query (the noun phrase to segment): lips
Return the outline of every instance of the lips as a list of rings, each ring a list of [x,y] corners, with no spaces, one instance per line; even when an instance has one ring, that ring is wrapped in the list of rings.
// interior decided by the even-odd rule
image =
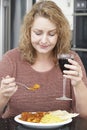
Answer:
[[[41,48],[47,48],[49,46],[45,45],[40,45]]]

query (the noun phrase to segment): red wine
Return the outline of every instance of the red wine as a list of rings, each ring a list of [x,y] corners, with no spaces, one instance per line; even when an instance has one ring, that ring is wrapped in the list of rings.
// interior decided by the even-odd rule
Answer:
[[[64,71],[62,70],[70,70],[68,68],[64,67],[64,64],[71,64],[69,63],[67,58],[60,58],[59,61],[59,65],[62,72]]]

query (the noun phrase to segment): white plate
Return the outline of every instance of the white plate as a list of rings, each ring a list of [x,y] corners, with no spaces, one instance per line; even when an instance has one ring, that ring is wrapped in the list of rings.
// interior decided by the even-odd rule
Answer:
[[[36,123],[29,122],[23,121],[19,119],[21,116],[22,115],[17,115],[14,119],[16,122],[21,124],[27,127],[32,128],[38,128],[47,129],[51,128],[49,129],[53,128],[57,128],[69,123],[72,122],[72,118],[69,119],[65,121],[57,123],[50,124]]]

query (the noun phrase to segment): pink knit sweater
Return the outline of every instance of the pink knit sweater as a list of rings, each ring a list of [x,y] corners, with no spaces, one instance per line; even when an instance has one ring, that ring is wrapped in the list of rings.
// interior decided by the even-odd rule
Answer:
[[[14,95],[13,95],[8,104],[8,106],[4,114],[5,115],[8,117],[15,116],[19,114],[24,111],[44,111],[55,110],[60,109],[70,111],[73,109],[74,109],[75,104],[73,90],[72,86],[70,84],[70,80],[67,80],[67,87],[66,94],[67,96],[72,98],[74,100],[70,101],[60,101],[56,100],[56,98],[62,96],[62,83],[63,77],[61,72],[59,66],[56,66],[49,71],[45,72],[38,72],[32,69],[30,64],[27,62],[22,60],[20,53],[20,52],[17,47],[16,49],[11,50],[4,55],[1,62],[0,63],[0,80],[3,76],[4,77],[7,75],[11,75],[9,76],[15,77],[16,81],[27,85],[28,86],[32,86],[37,83],[38,84],[41,86],[40,89],[39,89],[35,91],[30,91],[20,86],[19,85],[18,89]],[[87,83],[85,71],[81,61],[78,55],[74,52],[72,52],[74,55],[76,61],[78,61],[81,66],[83,71],[84,79],[83,79],[86,85],[87,85]]]

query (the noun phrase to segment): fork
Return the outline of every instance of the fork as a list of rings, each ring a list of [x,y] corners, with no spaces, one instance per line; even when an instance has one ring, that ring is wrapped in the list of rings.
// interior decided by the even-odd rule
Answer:
[[[26,85],[22,83],[18,82],[15,83],[17,84],[24,87],[29,90],[35,90],[40,88],[40,85],[38,84],[33,85],[35,86],[29,87]]]

